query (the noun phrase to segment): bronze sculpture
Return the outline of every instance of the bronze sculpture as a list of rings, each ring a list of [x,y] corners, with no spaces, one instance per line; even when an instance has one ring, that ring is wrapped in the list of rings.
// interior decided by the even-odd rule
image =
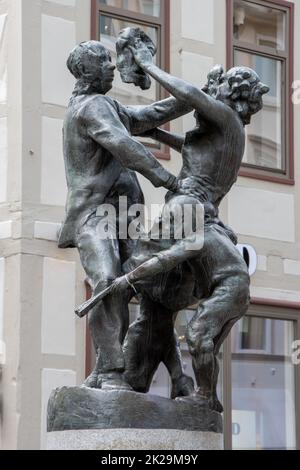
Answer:
[[[97,208],[104,203],[118,207],[118,198],[125,194],[129,199],[129,204],[143,203],[143,195],[134,171],[138,171],[151,181],[154,186],[164,186],[168,189],[176,189],[179,185],[177,179],[163,168],[151,153],[137,140],[131,136],[144,133],[155,125],[160,125],[187,112],[187,107],[172,98],[142,108],[126,107],[105,95],[112,87],[114,69],[109,52],[97,41],[89,41],[78,46],[72,51],[68,60],[68,68],[77,80],[68,108],[64,124],[64,151],[68,190],[66,217],[59,238],[60,248],[77,247],[85,270],[94,293],[102,290],[121,274],[121,264],[128,258],[132,244],[131,240],[100,240],[97,234],[102,218],[97,215]],[[86,384],[93,387],[130,389],[123,379],[124,359],[121,346],[128,327],[128,300],[118,294],[113,297],[107,298],[90,312],[89,321],[95,349],[99,352],[95,370],[87,380]]]
[[[246,313],[249,299],[249,278],[246,264],[235,247],[236,237],[233,231],[219,220],[217,208],[236,180],[244,152],[245,139],[244,126],[250,123],[251,116],[262,108],[262,96],[269,91],[252,69],[237,67],[226,72],[218,65],[208,74],[208,82],[202,90],[167,74],[153,64],[153,54],[141,38],[136,38],[133,47],[129,40],[126,55],[130,50],[138,67],[157,81],[174,97],[144,109],[126,108],[104,95],[111,87],[113,69],[109,56],[100,43],[92,42],[81,44],[71,54],[68,67],[78,80],[65,123],[65,154],[69,188],[67,217],[60,239],[60,247],[77,246],[84,266],[96,296],[83,309],[85,313],[91,308],[90,319],[91,329],[97,354],[97,365],[85,385],[105,390],[118,389],[148,392],[154,372],[161,362],[165,362],[172,379],[172,398],[195,401],[199,405],[221,412],[222,408],[216,393],[218,374],[217,353],[234,323]],[[192,247],[197,234],[192,230],[179,240],[172,236],[167,240],[103,240],[97,239],[97,230],[102,219],[97,214],[97,207],[105,202],[115,206],[120,195],[130,196],[130,203],[143,202],[142,193],[132,169],[139,171],[156,186],[165,186],[169,191],[164,209],[174,215],[177,207],[190,206],[194,215],[200,205],[204,212],[204,242],[197,250]],[[200,301],[200,305],[187,330],[187,338],[198,387],[194,390],[193,381],[183,373],[179,347],[173,327],[177,311]],[[178,179],[163,170],[152,155],[131,135],[146,134],[182,153],[183,166]],[[161,124],[190,111],[195,109],[196,127],[184,136],[173,135],[158,128]],[[138,293],[141,300],[141,315],[129,329],[127,305],[131,297]],[[159,222],[164,223],[164,211]]]

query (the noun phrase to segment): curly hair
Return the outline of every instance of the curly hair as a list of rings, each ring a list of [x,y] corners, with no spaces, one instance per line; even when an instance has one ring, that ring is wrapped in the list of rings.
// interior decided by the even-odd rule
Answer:
[[[208,75],[208,81],[203,90],[210,95],[218,100],[218,93],[220,86],[226,82],[228,83],[228,87],[225,98],[228,105],[238,113],[244,124],[249,124],[252,116],[261,110],[263,106],[262,96],[269,92],[269,87],[261,82],[260,78],[255,71],[250,68],[241,66],[232,68],[225,74],[223,67],[218,65],[212,69]]]

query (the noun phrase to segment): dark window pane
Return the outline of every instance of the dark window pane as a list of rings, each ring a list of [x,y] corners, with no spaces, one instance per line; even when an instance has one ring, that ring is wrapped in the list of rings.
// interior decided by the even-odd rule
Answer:
[[[127,27],[140,27],[152,40],[157,45],[157,28],[151,26],[151,27],[135,22],[130,22],[126,20],[122,20],[110,16],[102,15],[100,17],[100,31],[102,41],[104,37],[116,38],[121,30]]]
[[[285,38],[286,30],[286,13],[277,9],[241,0],[234,0],[234,39],[251,44],[254,46],[262,46],[270,48],[274,50],[286,50],[286,44]]]
[[[161,11],[161,0],[101,0],[100,3],[110,6],[119,8],[135,12],[157,17],[160,17]]]
[[[282,61],[254,54],[245,52],[239,50],[235,50],[234,55],[234,65],[243,65],[254,69],[258,74],[263,82],[267,84],[270,88],[270,92],[264,96],[264,109],[252,117],[250,125],[246,127],[247,138],[244,159],[244,163],[258,166],[270,169],[285,171],[285,161],[284,148],[282,140],[282,127],[284,108],[282,101]]]
[[[232,415],[233,449],[294,449],[296,445],[295,440],[295,367],[291,362],[292,346],[294,339],[294,322],[256,317],[246,317],[238,322],[232,330]]]
[[[266,320],[262,320],[256,317],[246,317],[241,321],[242,325],[242,330],[240,334],[240,350],[267,350],[267,329]]]

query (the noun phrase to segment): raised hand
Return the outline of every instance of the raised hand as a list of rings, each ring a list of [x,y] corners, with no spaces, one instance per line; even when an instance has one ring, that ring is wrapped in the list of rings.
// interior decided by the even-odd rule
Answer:
[[[134,47],[130,46],[130,48],[133,54],[135,60],[138,65],[142,67],[153,64],[153,56],[151,52],[147,46],[139,39],[135,39],[135,45]]]

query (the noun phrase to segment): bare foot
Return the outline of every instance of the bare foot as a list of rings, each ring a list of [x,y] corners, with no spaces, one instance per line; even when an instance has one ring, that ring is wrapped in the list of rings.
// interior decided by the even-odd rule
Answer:
[[[183,402],[192,402],[202,407],[206,407],[210,409],[219,413],[221,413],[224,411],[222,405],[218,399],[217,396],[211,397],[206,396],[202,394],[198,389],[188,396],[180,397],[176,398],[176,401]]]
[[[101,388],[103,390],[118,390],[133,391],[132,387],[124,380],[123,375],[122,373],[115,372],[111,372],[109,373],[102,373],[98,375],[97,388]]]
[[[181,402],[188,403],[207,408],[210,408],[210,400],[206,397],[202,395],[201,395],[195,391],[193,393],[188,396],[181,397],[177,397],[176,400],[176,401]]]
[[[223,413],[224,409],[221,403],[216,396],[215,398],[211,400],[211,409],[212,409],[220,413]]]
[[[93,388],[98,388],[97,385],[98,379],[98,375],[99,373],[97,371],[93,370],[93,371],[87,378],[84,382],[83,385],[84,387]]]
[[[191,395],[195,390],[194,386],[194,382],[192,378],[188,376],[184,375],[181,376],[181,377],[177,379],[172,381],[172,387],[171,398],[174,399],[178,397]]]

